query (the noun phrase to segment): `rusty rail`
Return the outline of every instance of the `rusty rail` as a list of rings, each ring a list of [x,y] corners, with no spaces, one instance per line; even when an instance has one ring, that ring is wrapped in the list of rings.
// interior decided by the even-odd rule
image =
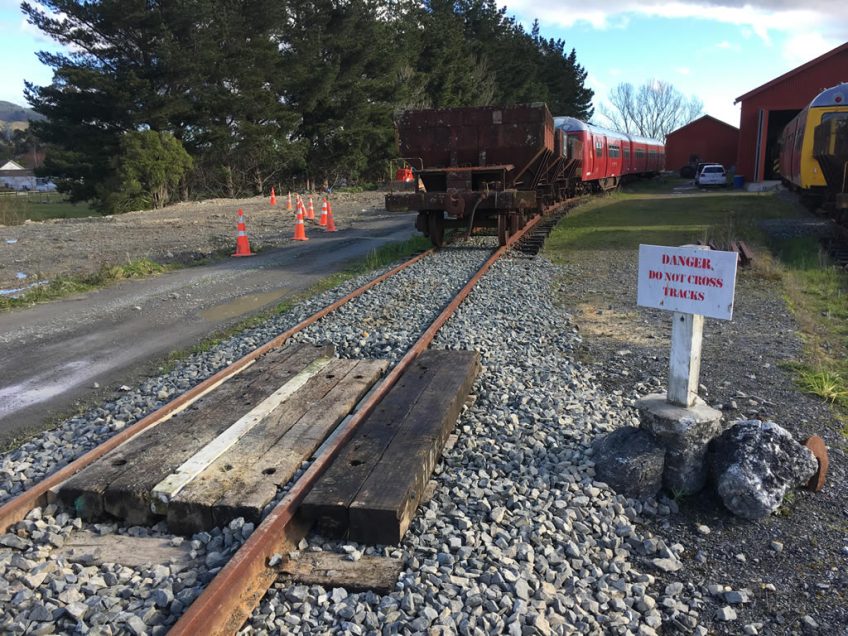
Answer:
[[[500,257],[528,232],[538,224],[543,217],[537,216],[503,246],[496,250],[446,307],[391,371],[355,414],[338,430],[333,444],[325,448],[237,552],[180,618],[169,632],[171,636],[235,634],[248,618],[276,578],[277,570],[267,564],[272,555],[290,550],[292,544],[306,532],[296,519],[295,512],[308,491],[326,469],[360,424],[388,392],[407,368],[430,344],[438,331],[448,320],[482,277]]]
[[[34,485],[16,497],[0,507],[0,533],[5,532],[13,524],[23,519],[32,508],[46,505],[49,491],[113,449],[145,430],[166,420],[187,407],[225,381],[237,374],[267,352],[282,345],[293,335],[306,328],[361,294],[432,253],[434,250],[427,250],[372,280],[307,318],[288,330],[224,368],[171,401]]]

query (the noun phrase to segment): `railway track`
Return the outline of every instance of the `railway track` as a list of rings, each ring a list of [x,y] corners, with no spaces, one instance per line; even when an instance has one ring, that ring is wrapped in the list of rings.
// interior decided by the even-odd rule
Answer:
[[[188,608],[171,630],[173,634],[236,633],[277,577],[278,571],[267,564],[272,555],[292,549],[308,530],[293,514],[307,492],[361,423],[414,360],[429,346],[436,334],[493,264],[509,250],[537,232],[547,235],[558,217],[538,217],[491,255],[394,366],[385,378],[359,405],[355,413],[346,420],[314,457],[311,463],[246,541]],[[0,508],[0,532],[5,532],[34,508],[45,505],[51,492],[73,475],[133,437],[186,409],[226,381],[248,368],[259,358],[364,293],[430,255],[428,251],[396,267],[319,311],[215,374],[180,396],[36,484]],[[538,246],[538,239],[534,238],[531,245]]]

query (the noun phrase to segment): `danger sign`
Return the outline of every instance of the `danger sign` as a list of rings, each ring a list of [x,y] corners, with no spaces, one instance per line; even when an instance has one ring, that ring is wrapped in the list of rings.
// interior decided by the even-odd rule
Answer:
[[[672,247],[648,245],[640,245],[637,297],[637,305],[728,320],[732,317],[738,253],[704,249],[696,247]]]

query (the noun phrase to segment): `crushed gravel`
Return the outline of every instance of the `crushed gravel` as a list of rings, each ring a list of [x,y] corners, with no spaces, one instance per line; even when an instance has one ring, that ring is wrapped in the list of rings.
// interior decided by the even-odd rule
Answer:
[[[595,481],[591,442],[598,435],[638,420],[632,401],[663,386],[667,352],[667,322],[662,312],[640,312],[622,292],[634,280],[635,254],[579,252],[579,260],[558,268],[543,258],[512,257],[498,262],[438,336],[434,347],[478,349],[483,367],[474,388],[475,399],[457,422],[458,439],[436,470],[436,493],[420,510],[400,546],[359,546],[311,535],[299,549],[387,555],[403,559],[405,570],[389,595],[296,585],[269,591],[242,632],[246,633],[611,634],[706,633],[840,633],[848,623],[845,600],[848,542],[845,460],[833,415],[821,403],[797,393],[779,363],[800,353],[793,326],[774,283],[741,277],[734,322],[706,325],[702,396],[732,417],[771,417],[797,435],[818,432],[832,448],[830,481],[822,494],[798,493],[786,513],[755,524],[735,519],[709,494],[680,500],[631,501]],[[4,633],[164,633],[253,529],[242,521],[188,538],[196,564],[188,569],[71,564],[49,556],[75,530],[171,537],[163,528],[121,528],[111,524],[86,524],[57,506],[37,510],[0,539],[0,630]],[[361,282],[353,281],[184,362],[168,374],[148,380],[113,401],[77,417],[0,458],[0,502],[294,323]],[[419,332],[486,257],[485,250],[464,246],[447,249],[373,290],[299,336],[298,340],[335,342],[342,356],[398,359]]]
[[[727,423],[742,419],[774,420],[801,441],[813,433],[822,437],[830,450],[830,472],[823,492],[794,491],[777,513],[759,522],[744,521],[729,513],[711,489],[673,503],[680,510],[668,517],[649,521],[644,527],[667,541],[675,541],[684,546],[685,569],[658,577],[663,584],[683,583],[680,602],[699,601],[702,625],[714,633],[739,634],[848,633],[848,502],[845,424],[821,399],[799,392],[787,364],[802,357],[802,344],[792,317],[785,304],[780,282],[764,278],[749,269],[739,270],[732,321],[705,320],[700,394],[710,405],[723,411]],[[637,256],[636,252],[579,250],[572,253],[563,269],[563,305],[576,308],[583,339],[579,354],[607,391],[621,395],[628,405],[646,394],[666,389],[671,324],[668,313],[635,307],[635,294],[622,294],[636,280]],[[780,237],[817,235],[826,230],[815,220],[809,223],[775,222],[767,228]]]

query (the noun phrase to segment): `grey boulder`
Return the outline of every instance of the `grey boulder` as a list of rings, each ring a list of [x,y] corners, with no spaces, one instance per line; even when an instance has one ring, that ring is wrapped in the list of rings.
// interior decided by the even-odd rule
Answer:
[[[780,505],[786,492],[791,488],[805,484],[817,470],[817,462],[812,452],[796,441],[788,431],[771,421],[743,420],[736,423],[715,440],[711,454],[711,471],[716,481],[717,491],[725,506],[734,514],[750,520],[762,519],[776,510]]]
[[[605,482],[618,493],[635,498],[655,497],[662,486],[665,449],[658,444],[653,435],[642,429],[627,426],[618,429],[593,441],[593,459],[595,463],[595,480]]]

